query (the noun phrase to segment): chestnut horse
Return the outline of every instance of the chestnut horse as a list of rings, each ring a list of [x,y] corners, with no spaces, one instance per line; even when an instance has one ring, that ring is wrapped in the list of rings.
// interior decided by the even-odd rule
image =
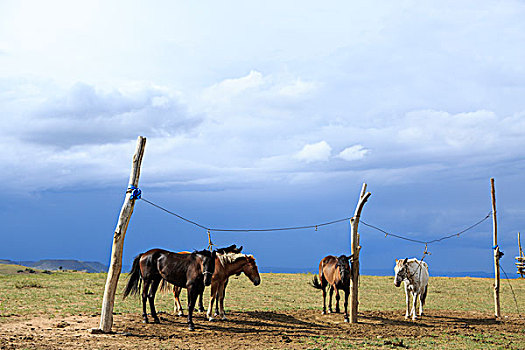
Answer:
[[[154,300],[157,289],[161,280],[165,280],[176,286],[188,288],[188,326],[189,330],[194,330],[194,324],[192,320],[192,315],[197,297],[204,289],[204,287],[210,285],[215,268],[215,261],[216,253],[207,250],[197,251],[190,254],[179,254],[160,249],[153,249],[141,254],[134,259],[132,268],[129,279],[124,291],[124,299],[130,294],[136,294],[140,287],[141,282],[144,281],[142,292],[143,316],[143,322],[148,323],[146,308],[146,300],[149,301],[152,316],[155,324],[160,322],[155,309]]]
[[[340,297],[339,294],[339,290],[343,290],[345,294],[344,299],[344,321],[349,322],[347,309],[352,269],[350,262],[351,256],[342,255],[338,257],[329,255],[322,259],[319,265],[319,275],[320,283],[315,275],[312,282],[312,287],[323,290],[323,308],[322,315],[326,314],[326,288],[329,283],[330,286],[329,307],[327,312],[332,313],[332,296],[335,289],[336,294],[336,307],[335,312],[340,313],[339,304]]]
[[[221,307],[218,311],[216,307],[215,315],[219,315],[221,319],[226,320],[224,309],[224,304],[225,290],[230,276],[237,274],[244,273],[252,282],[256,286],[260,284],[260,277],[254,256],[237,253],[227,253],[223,254],[217,254],[215,262],[215,271],[212,277],[211,288],[211,296],[207,313],[207,317],[211,322],[213,319],[212,312],[214,303],[215,301]],[[181,291],[180,287],[174,286],[174,297],[176,301]],[[175,306],[180,305],[180,300],[177,304],[175,300]],[[179,311],[177,308],[175,312]]]

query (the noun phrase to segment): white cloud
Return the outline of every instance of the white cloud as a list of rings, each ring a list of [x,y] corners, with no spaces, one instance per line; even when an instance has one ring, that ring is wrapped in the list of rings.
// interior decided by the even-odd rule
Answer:
[[[284,96],[293,97],[298,97],[306,95],[315,90],[317,86],[314,82],[305,82],[299,78],[288,85],[283,86],[279,89],[279,93]]]
[[[248,75],[240,78],[230,79],[226,79],[206,89],[203,94],[204,98],[212,102],[224,102],[248,90],[260,87],[264,82],[263,76],[259,71],[252,70]]]
[[[312,144],[308,144],[303,147],[301,151],[296,154],[296,158],[300,160],[308,163],[315,162],[325,162],[329,160],[331,156],[331,152],[332,148],[330,146],[326,141],[322,141]]]
[[[362,159],[369,153],[369,150],[365,148],[361,145],[353,145],[355,146],[348,147],[339,153],[337,157],[343,159],[347,161],[352,161]]]

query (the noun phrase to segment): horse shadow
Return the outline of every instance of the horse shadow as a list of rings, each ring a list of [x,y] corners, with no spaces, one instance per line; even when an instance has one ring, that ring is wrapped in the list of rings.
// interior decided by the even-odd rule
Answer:
[[[236,318],[237,313],[231,313],[227,321],[220,321],[218,320],[204,323],[200,322],[198,326],[200,328],[209,330],[233,333],[240,333],[244,334],[253,333],[255,334],[268,333],[274,334],[275,332],[286,331],[296,331],[300,330],[306,334],[316,335],[320,331],[331,327],[322,324],[301,320],[290,315],[273,311],[249,311],[241,313],[247,318],[243,319]]]

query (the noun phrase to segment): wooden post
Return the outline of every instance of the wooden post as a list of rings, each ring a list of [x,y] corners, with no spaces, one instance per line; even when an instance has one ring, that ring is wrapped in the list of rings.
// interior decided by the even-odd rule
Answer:
[[[121,271],[122,265],[122,258],[124,238],[133,210],[136,198],[132,198],[132,191],[128,188],[116,227],[114,232],[111,259],[105,287],[101,313],[101,318],[98,332],[107,333],[111,331],[113,320],[113,312],[114,302],[117,285]],[[132,162],[132,167],[129,182],[129,187],[138,187],[141,165],[146,142],[146,137],[139,136],[137,142],[137,147]]]
[[[359,220],[362,209],[371,194],[370,192],[366,192],[367,183],[363,183],[362,189],[360,195],[354,214],[350,221],[351,227],[351,243],[352,265],[351,287],[350,292],[350,323],[357,323],[358,303],[358,293],[359,271],[360,266],[359,261],[359,256],[360,250],[358,228]]]
[[[523,278],[525,273],[525,259],[522,248],[521,243],[520,232],[518,232],[518,240],[519,256],[515,258],[518,261],[515,263],[517,267],[517,273],[520,274],[520,277]]]
[[[495,314],[496,319],[501,317],[500,302],[500,296],[499,292],[500,286],[500,270],[499,266],[500,250],[498,246],[497,239],[497,217],[496,204],[495,189],[494,178],[490,178],[491,186],[492,207],[493,225],[493,245],[494,261],[495,275],[494,292]]]

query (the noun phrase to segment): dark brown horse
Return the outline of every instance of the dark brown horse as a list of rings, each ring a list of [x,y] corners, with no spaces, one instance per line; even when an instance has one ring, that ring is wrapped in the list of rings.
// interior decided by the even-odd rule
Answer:
[[[192,319],[192,315],[197,297],[203,291],[205,286],[211,285],[211,278],[214,272],[216,253],[207,250],[197,251],[190,254],[180,254],[171,252],[161,249],[153,249],[137,256],[134,260],[128,282],[124,291],[124,298],[131,294],[136,294],[140,287],[141,282],[144,281],[142,292],[143,316],[145,323],[148,323],[146,308],[146,300],[149,301],[152,316],[155,323],[159,323],[160,321],[156,313],[154,302],[155,295],[159,284],[163,279],[176,286],[187,288],[188,292],[188,326],[190,330],[194,330],[194,325]]]
[[[179,297],[181,290],[181,288],[175,286],[173,287],[174,305],[174,312],[179,316],[183,316],[183,310],[181,302]],[[234,244],[228,247],[216,249],[217,257],[229,253],[241,253],[243,246],[238,247]],[[203,305],[203,290],[198,297],[198,311],[202,312],[206,311]],[[165,291],[169,288],[164,279],[161,283],[160,289]],[[216,314],[219,315],[219,297],[216,300]],[[184,251],[183,252],[179,252],[179,254],[190,254],[190,252]],[[240,275],[242,271],[236,274]],[[214,275],[217,271],[216,267]],[[213,282],[213,276],[212,278],[212,284]],[[197,308],[197,305],[194,306]]]
[[[343,290],[345,294],[344,299],[344,321],[349,322],[348,314],[347,310],[351,276],[352,270],[350,262],[351,256],[342,255],[338,257],[329,255],[322,259],[319,265],[319,276],[320,282],[315,275],[312,282],[312,287],[323,290],[323,308],[322,315],[326,314],[326,292],[325,288],[330,285],[329,307],[328,312],[332,314],[332,296],[335,289],[336,295],[336,307],[335,312],[340,313],[339,304],[340,297],[339,294],[339,290]]]

